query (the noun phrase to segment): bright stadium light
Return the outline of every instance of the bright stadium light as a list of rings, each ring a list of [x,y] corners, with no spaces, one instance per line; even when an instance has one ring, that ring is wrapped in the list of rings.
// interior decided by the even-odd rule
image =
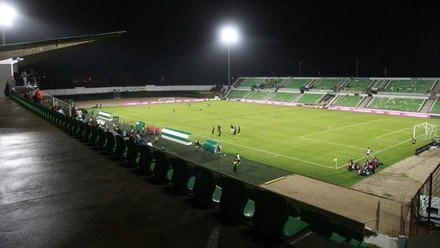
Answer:
[[[238,31],[233,27],[223,27],[221,30],[220,35],[221,41],[229,45],[229,44],[233,44],[237,42],[239,37],[238,36]]]
[[[220,31],[220,38],[221,42],[227,45],[228,53],[228,92],[231,88],[231,84],[230,67],[230,45],[235,44],[237,43],[239,39],[239,35],[238,31],[235,27],[229,26],[224,26]]]
[[[3,45],[5,44],[5,29],[13,25],[12,24],[13,20],[16,15],[16,12],[14,8],[5,2],[0,2],[0,23],[1,39],[0,44]]]

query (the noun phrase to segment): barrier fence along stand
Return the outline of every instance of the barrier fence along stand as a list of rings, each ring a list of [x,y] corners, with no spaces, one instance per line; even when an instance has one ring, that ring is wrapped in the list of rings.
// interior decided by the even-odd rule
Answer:
[[[416,236],[425,235],[433,233],[439,233],[440,221],[440,215],[439,211],[440,203],[440,163],[430,174],[428,178],[420,188],[415,195],[411,201],[410,206],[409,232],[409,236]]]

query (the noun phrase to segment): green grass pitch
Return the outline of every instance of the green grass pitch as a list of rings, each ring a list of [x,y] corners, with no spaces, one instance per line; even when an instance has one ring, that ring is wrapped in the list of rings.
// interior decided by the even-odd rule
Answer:
[[[202,143],[206,139],[212,139],[220,141],[224,152],[232,154],[238,153],[243,157],[300,174],[343,186],[350,186],[364,178],[353,172],[348,172],[345,165],[349,159],[359,160],[362,164],[365,160],[365,149],[369,146],[384,164],[379,170],[414,154],[415,148],[429,142],[419,138],[417,145],[411,144],[412,129],[414,125],[427,121],[438,126],[440,120],[391,116],[372,114],[357,113],[308,108],[279,106],[223,101],[211,101],[209,107],[206,102],[193,103],[190,107],[186,103],[153,105],[149,111],[147,105],[137,106],[129,106],[107,107],[102,109],[117,115],[126,122],[141,120],[150,125],[175,128],[193,133],[190,137],[193,141],[197,139]],[[222,136],[218,138],[217,133],[211,134],[212,126],[222,125]],[[230,125],[241,126],[241,132],[238,136],[230,133]],[[337,165],[333,160],[337,157]]]

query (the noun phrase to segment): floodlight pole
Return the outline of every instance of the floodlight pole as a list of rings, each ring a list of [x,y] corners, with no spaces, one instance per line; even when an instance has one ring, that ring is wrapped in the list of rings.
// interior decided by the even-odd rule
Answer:
[[[231,89],[231,84],[230,80],[231,82],[230,69],[230,44],[227,45],[228,55],[228,91],[232,90]]]
[[[6,44],[5,35],[5,29],[2,28],[1,30],[1,34],[0,45],[5,45]]]

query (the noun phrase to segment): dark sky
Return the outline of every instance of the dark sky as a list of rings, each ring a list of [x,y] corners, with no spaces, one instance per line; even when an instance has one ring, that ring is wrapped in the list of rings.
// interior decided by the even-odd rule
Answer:
[[[389,76],[440,76],[440,5],[435,1],[250,1],[96,1],[79,1],[9,0],[18,10],[20,15],[15,22],[13,29],[7,31],[6,43],[124,30],[128,32],[121,37],[102,41],[89,46],[71,50],[44,61],[29,66],[57,80],[62,74],[66,77],[80,73],[121,74],[131,74],[135,83],[142,85],[149,83],[160,84],[160,78],[164,74],[166,84],[201,84],[226,82],[227,62],[226,47],[219,45],[217,31],[223,23],[234,23],[240,30],[242,35],[240,44],[232,48],[232,74],[244,76],[298,76],[298,61],[303,61],[302,76],[316,76],[318,71],[324,76],[353,76],[355,72],[355,60],[359,58],[359,76],[381,76],[385,66]]]

